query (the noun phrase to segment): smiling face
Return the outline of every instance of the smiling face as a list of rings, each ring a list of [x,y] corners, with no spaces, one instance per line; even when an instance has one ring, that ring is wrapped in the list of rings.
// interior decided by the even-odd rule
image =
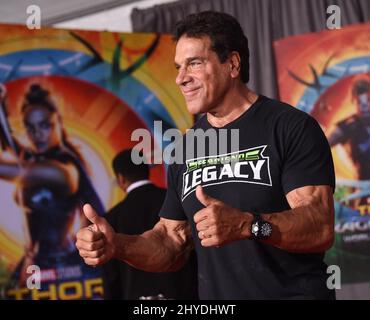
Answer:
[[[62,141],[62,129],[60,121],[57,113],[53,113],[49,111],[45,108],[41,106],[33,106],[26,108],[24,116],[24,124],[29,138],[36,152],[41,153],[46,151],[55,146],[59,145]]]
[[[209,112],[221,108],[226,94],[231,86],[230,65],[227,60],[223,63],[221,63],[216,53],[211,48],[211,42],[209,37],[193,38],[182,36],[178,41],[176,46],[175,65],[178,71],[176,82],[180,89],[185,99],[189,112],[195,114]]]

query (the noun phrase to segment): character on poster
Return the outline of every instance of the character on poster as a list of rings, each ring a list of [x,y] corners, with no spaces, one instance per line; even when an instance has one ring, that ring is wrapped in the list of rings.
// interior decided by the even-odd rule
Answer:
[[[328,138],[329,142],[332,147],[338,144],[349,145],[349,154],[354,163],[357,170],[357,176],[359,180],[370,180],[370,168],[368,164],[370,157],[370,82],[366,79],[360,79],[355,82],[352,89],[352,99],[356,106],[357,112],[351,116],[347,117],[336,124],[335,128]],[[363,198],[361,202],[366,201],[367,205],[367,198]]]
[[[11,276],[10,288],[21,287],[25,286],[27,276],[26,272],[28,265],[37,265],[42,270],[55,270],[57,277],[52,282],[57,283],[63,280],[58,276],[65,268],[79,266],[83,269],[83,265],[77,253],[74,243],[74,234],[72,226],[79,220],[82,225],[86,222],[81,214],[81,206],[87,201],[91,201],[101,215],[105,210],[89,178],[84,159],[77,148],[69,141],[68,136],[63,126],[62,119],[57,107],[48,90],[35,83],[30,86],[25,96],[21,111],[22,119],[30,146],[24,146],[12,134],[6,120],[4,89],[3,87],[1,132],[2,154],[8,152],[14,156],[14,161],[5,160],[0,153],[0,178],[16,183],[15,201],[22,209],[25,215],[27,239],[24,251],[24,255]],[[89,277],[90,270],[80,270],[84,277]]]

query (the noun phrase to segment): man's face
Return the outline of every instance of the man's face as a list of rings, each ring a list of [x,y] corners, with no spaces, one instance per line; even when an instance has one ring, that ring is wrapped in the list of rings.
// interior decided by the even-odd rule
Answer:
[[[231,84],[230,69],[230,65],[226,59],[225,63],[220,63],[218,56],[211,48],[211,42],[209,37],[193,38],[182,36],[178,41],[176,46],[175,65],[178,71],[176,82],[180,89],[185,99],[189,112],[194,114],[210,112],[221,106],[226,93],[229,89]]]

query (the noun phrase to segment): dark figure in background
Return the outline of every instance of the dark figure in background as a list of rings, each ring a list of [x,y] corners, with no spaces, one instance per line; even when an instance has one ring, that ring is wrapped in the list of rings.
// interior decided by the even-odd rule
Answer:
[[[115,206],[107,213],[106,218],[116,232],[132,235],[140,234],[153,227],[159,220],[159,212],[166,196],[166,190],[158,187],[151,183],[149,179],[149,166],[145,164],[135,165],[131,159],[131,149],[120,152],[113,160],[112,166],[119,186],[127,194],[126,198]],[[105,299],[112,299],[135,300],[142,298],[159,299],[163,296],[166,299],[197,299],[197,272],[195,255],[192,255],[186,265],[179,271],[166,273],[152,273],[139,270],[123,262],[114,259],[103,266]]]
[[[26,236],[25,253],[12,275],[9,287],[24,286],[27,275],[26,270],[29,265],[37,265],[42,269],[55,269],[57,273],[67,267],[80,266],[81,278],[88,275],[92,269],[85,266],[80,258],[74,245],[75,237],[73,225],[87,226],[89,223],[82,213],[82,204],[87,201],[92,201],[95,208],[100,215],[104,213],[102,204],[87,174],[83,158],[74,145],[70,142],[62,124],[62,119],[54,102],[47,91],[37,84],[32,84],[26,94],[22,108],[23,123],[30,143],[30,147],[23,146],[16,138],[12,137],[13,150],[3,142],[6,151],[10,151],[16,160],[12,161],[3,159],[0,153],[0,179],[16,183],[15,200],[24,212],[26,224],[25,228]],[[3,136],[2,141],[6,140]]]

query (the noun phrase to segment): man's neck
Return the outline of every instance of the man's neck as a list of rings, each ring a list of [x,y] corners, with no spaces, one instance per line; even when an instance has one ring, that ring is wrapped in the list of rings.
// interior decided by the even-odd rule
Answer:
[[[211,111],[207,113],[207,119],[210,124],[214,127],[222,127],[233,121],[249,109],[258,98],[258,95],[254,92],[250,90],[243,84],[240,85],[244,87],[235,88],[229,92],[228,96],[224,100],[218,107]]]

